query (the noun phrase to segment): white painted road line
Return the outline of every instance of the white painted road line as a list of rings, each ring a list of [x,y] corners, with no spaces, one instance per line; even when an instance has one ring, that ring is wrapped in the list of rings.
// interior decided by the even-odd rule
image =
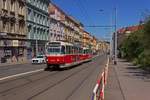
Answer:
[[[21,76],[29,74],[38,72],[43,71],[45,70],[43,69],[39,69],[37,70],[31,71],[23,73],[18,74],[5,77],[1,78],[0,77],[0,81],[12,78]]]

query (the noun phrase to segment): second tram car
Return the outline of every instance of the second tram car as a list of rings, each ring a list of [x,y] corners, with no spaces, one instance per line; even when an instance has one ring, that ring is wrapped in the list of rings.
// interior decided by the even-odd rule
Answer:
[[[55,41],[51,42],[48,42],[46,46],[46,58],[47,68],[61,68],[68,67],[79,64],[86,61],[90,61],[92,57],[92,54],[90,49],[86,48],[82,48],[82,47],[78,45],[79,46],[70,43],[59,41]]]

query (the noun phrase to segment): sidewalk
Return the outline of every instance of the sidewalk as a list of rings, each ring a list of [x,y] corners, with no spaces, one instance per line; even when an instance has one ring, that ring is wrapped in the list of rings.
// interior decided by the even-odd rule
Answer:
[[[137,67],[132,65],[131,63],[124,61],[126,60],[121,60],[119,59],[117,66],[111,65],[110,65],[109,69],[108,84],[106,85],[105,92],[105,100],[149,100],[150,96],[150,73],[146,72],[145,72]]]
[[[21,61],[17,62],[7,63],[0,63],[0,67],[5,66],[17,65],[22,64],[27,64],[32,62],[30,61]]]

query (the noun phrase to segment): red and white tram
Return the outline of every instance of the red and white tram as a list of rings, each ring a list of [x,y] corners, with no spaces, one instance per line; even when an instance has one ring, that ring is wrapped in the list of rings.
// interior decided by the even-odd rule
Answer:
[[[46,58],[47,68],[62,68],[71,66],[79,64],[84,62],[89,61],[92,59],[92,54],[90,50],[91,49],[85,48],[83,48],[80,46],[75,45],[70,43],[59,41],[53,41],[55,42],[51,42],[47,43],[46,48]]]

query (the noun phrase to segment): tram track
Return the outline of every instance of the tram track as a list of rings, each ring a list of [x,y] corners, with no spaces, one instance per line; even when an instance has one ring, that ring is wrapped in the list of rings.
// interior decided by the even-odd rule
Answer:
[[[38,73],[43,73],[43,71],[35,73],[33,73],[29,75],[16,77],[2,81],[0,81],[0,85],[3,84],[13,81],[15,81],[23,78],[27,76],[29,77],[35,75],[40,74]]]
[[[45,68],[46,65],[44,64],[37,65],[29,64],[23,64],[21,65],[20,63],[19,65],[5,66],[1,66],[0,69],[0,83],[3,79],[3,78],[16,75],[19,74],[28,72],[41,69]]]
[[[72,95],[77,91],[86,80],[88,80],[89,76],[93,74],[91,73],[93,73],[100,67],[96,67],[100,65],[100,63],[101,63],[104,61],[100,61],[99,63],[95,63],[99,61],[96,58],[96,61],[94,61],[88,65],[86,65],[87,67],[83,70],[77,71],[72,74],[71,75],[66,77],[67,78],[63,79],[49,87],[37,94],[28,99],[29,100],[39,100],[46,99],[46,100],[50,97],[51,97],[55,100],[60,100],[60,99],[61,98],[57,97],[55,97],[54,98],[53,93],[56,93],[57,95],[57,92],[59,97],[59,95],[60,94],[62,93],[58,91],[67,91],[67,93],[65,93],[65,94],[61,99],[61,100],[65,100],[69,100]],[[72,86],[69,90],[69,87],[67,85],[69,81],[69,84],[72,84]],[[64,88],[57,88],[61,86],[62,86],[66,87],[66,89]],[[80,77],[79,79],[81,80],[75,80],[79,78],[76,77]],[[77,83],[74,81],[78,81]],[[82,75],[81,77],[79,76]],[[58,90],[61,89],[63,90]],[[57,90],[58,92],[55,91]],[[73,81],[73,85],[72,83]],[[83,75],[84,74],[86,75]]]
[[[35,82],[41,80],[50,76],[52,77],[53,76],[59,72],[54,72],[56,73],[51,73],[45,76],[43,76],[35,80],[33,80],[33,81],[28,78],[28,77],[32,76],[37,77],[35,76],[34,75],[39,75],[39,73],[36,73],[33,75],[34,74],[26,76],[25,76],[12,80],[6,81],[8,82],[0,83],[0,85],[5,84],[9,82],[11,82],[15,80],[15,81],[20,79],[24,79],[28,81],[28,82],[14,87],[10,88],[6,90],[0,91],[0,94],[10,91],[10,90],[19,88],[24,86]],[[41,72],[40,73],[41,74],[45,72],[43,71]]]
[[[29,98],[28,100],[32,100],[33,99],[34,100],[34,98],[47,91],[51,89],[65,81],[72,78],[74,76],[87,69],[90,67],[91,67],[92,63],[93,64],[95,63],[93,62],[89,65],[87,65],[83,68],[82,69],[75,72],[71,74],[63,79],[60,80],[56,83],[48,87],[42,91],[41,91],[38,93]],[[92,69],[88,74],[89,75],[85,75],[87,76],[76,86],[66,98],[65,100],[68,100],[73,94],[77,89],[78,91],[78,87],[79,89],[80,87],[88,78],[96,69],[95,67],[93,68]],[[97,64],[96,66],[98,66]]]
[[[59,73],[63,72],[65,71],[60,71],[62,72],[56,72],[52,74],[50,74],[46,76],[33,81],[29,81],[28,79],[29,82],[24,84],[22,84],[18,86],[10,88],[6,90],[1,91],[0,94],[2,96],[7,96],[7,93],[10,94],[9,92],[13,90],[15,90],[19,89],[23,87],[26,87],[28,85],[33,84],[39,81],[44,81],[44,80],[52,78],[53,76]],[[81,68],[78,66],[79,69],[75,72],[68,76],[62,79],[56,83],[52,84],[53,85],[50,84],[48,84],[52,86],[49,87],[41,91],[34,95],[29,97],[29,99],[30,100],[30,98],[34,97],[34,96],[38,95],[52,87],[53,87],[58,84],[62,82],[60,81],[64,81],[73,75],[74,75],[78,72],[82,70],[87,68],[89,66],[87,65],[86,65],[82,68]],[[18,79],[26,79],[27,80],[28,76],[23,76],[25,77],[21,77]],[[2,84],[1,82],[0,86]],[[32,76],[34,75],[29,75]],[[13,81],[12,79],[11,81]]]
[[[74,93],[78,90],[81,86],[89,77],[96,69],[94,67],[89,74],[88,72],[88,75],[75,87],[72,91],[65,99],[65,100],[69,100],[69,99],[73,94]]]
[[[62,83],[68,79],[71,79],[73,75],[74,76],[86,69],[92,66],[93,66],[94,63],[98,61],[99,60],[94,60],[96,61],[86,63],[80,66],[78,66],[74,68],[67,70],[53,73],[53,74],[51,73],[47,75],[47,74],[42,77],[38,78],[35,80],[34,81],[31,77],[32,80],[30,80],[29,76],[26,76],[18,78],[20,79],[24,79],[28,81],[28,83],[24,84],[8,89],[4,91],[1,91],[0,94],[3,99],[1,100],[11,100],[7,98],[15,98],[14,100],[20,100],[19,98],[17,98],[19,96],[20,98],[22,97],[23,99],[20,99],[23,100],[31,100],[43,93]],[[88,77],[94,70],[94,67],[92,71],[90,71],[90,72],[82,81],[76,88],[79,88],[82,84]],[[27,93],[26,96],[22,96],[18,95],[21,94],[21,91]],[[74,90],[69,94],[68,99],[76,90],[76,89]],[[33,74],[35,75],[29,75],[32,77],[36,76],[37,75],[39,74],[37,73]],[[34,86],[34,89],[33,89],[29,90],[29,87],[31,87]],[[13,80],[10,80],[5,83],[12,81]],[[58,79],[55,79],[55,82],[54,79],[55,78],[58,77]],[[35,89],[36,87],[37,89],[37,91],[35,91]],[[39,77],[41,73],[42,75],[42,72],[40,72]],[[16,94],[14,97],[13,94]],[[64,75],[61,77],[59,76]],[[2,82],[0,85],[1,86]],[[40,86],[38,85],[41,84]],[[5,84],[4,82],[3,84]],[[34,90],[33,92],[32,90],[33,90]],[[43,82],[45,83],[42,83]],[[31,95],[30,93],[31,92]],[[8,99],[5,99],[6,98]]]
[[[76,71],[72,73],[66,77],[60,80],[54,84],[53,84],[42,91],[41,91],[38,93],[30,97],[28,100],[31,100],[35,97],[43,93],[52,88],[61,83],[75,75],[86,69],[90,67],[90,66],[87,65],[81,69]]]

